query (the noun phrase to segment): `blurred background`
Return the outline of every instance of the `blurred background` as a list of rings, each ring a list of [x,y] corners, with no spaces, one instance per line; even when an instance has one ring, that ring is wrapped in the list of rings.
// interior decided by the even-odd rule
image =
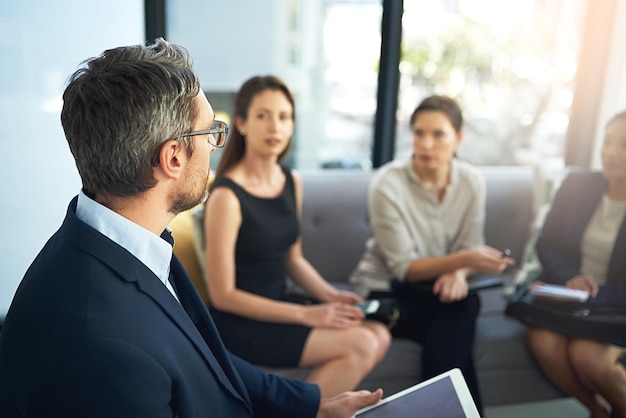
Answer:
[[[466,121],[464,141],[458,156],[476,165],[523,165],[557,169],[566,165],[599,167],[598,150],[604,122],[613,114],[626,108],[626,0],[553,0],[343,0],[130,0],[86,1],[2,0],[0,6],[0,137],[5,157],[0,167],[1,225],[6,237],[0,244],[0,318],[5,314],[20,279],[47,238],[59,227],[70,199],[78,192],[81,184],[60,125],[61,96],[67,79],[83,60],[120,45],[143,43],[160,36],[189,48],[207,96],[220,117],[229,120],[234,93],[247,78],[259,74],[275,74],[286,81],[296,96],[296,129],[288,165],[298,169],[374,169],[389,160],[412,152],[408,118],[421,99],[432,94],[449,94],[461,103]],[[210,162],[215,169],[220,156],[216,151]]]

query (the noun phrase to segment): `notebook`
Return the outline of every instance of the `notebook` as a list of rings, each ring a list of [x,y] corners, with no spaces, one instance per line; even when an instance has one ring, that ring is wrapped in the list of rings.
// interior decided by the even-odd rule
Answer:
[[[455,368],[381,400],[378,404],[358,410],[354,418],[412,418],[417,417],[440,418],[481,418],[460,369]]]
[[[558,300],[568,301],[585,302],[589,297],[589,291],[571,289],[561,285],[545,284],[534,284],[529,289],[529,293],[535,296],[548,298]]]

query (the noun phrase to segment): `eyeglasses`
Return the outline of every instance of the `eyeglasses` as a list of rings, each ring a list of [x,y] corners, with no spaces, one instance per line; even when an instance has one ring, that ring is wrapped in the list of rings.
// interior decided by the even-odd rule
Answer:
[[[207,139],[210,144],[215,147],[220,148],[224,146],[229,131],[229,127],[227,123],[219,120],[215,120],[212,124],[210,129],[185,133],[180,136],[183,137],[189,137],[199,135],[208,135]]]

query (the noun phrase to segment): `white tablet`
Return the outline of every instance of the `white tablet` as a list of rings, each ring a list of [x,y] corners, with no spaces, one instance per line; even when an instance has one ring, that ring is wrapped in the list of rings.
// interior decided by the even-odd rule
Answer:
[[[417,417],[440,418],[481,418],[460,369],[453,369],[444,373],[383,399],[377,404],[357,411],[355,418],[412,418]]]

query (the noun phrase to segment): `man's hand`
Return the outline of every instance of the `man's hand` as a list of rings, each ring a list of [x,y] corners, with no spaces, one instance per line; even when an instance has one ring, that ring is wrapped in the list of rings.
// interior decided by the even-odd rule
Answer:
[[[359,409],[375,404],[381,400],[383,393],[382,389],[377,389],[374,393],[366,390],[345,392],[331,398],[326,398],[321,400],[320,406],[316,418],[352,418]]]

